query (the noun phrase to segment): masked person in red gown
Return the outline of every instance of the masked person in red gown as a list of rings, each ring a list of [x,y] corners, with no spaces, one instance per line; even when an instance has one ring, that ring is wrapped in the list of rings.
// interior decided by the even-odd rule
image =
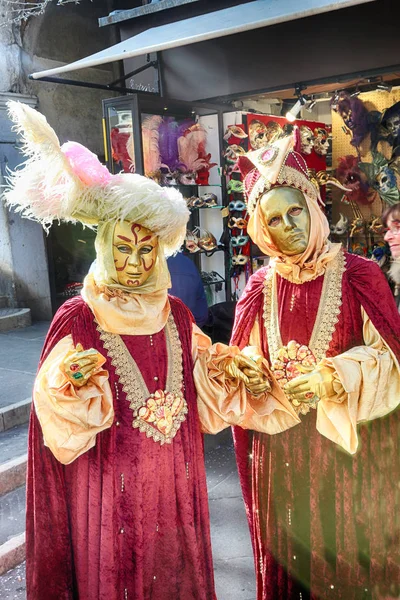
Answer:
[[[182,195],[136,174],[111,175],[90,151],[71,141],[61,147],[57,137],[42,115],[22,104],[10,103],[10,115],[22,135],[28,160],[12,177],[5,201],[48,228],[55,219],[97,227],[95,269],[85,278],[82,296],[69,300],[57,312],[46,339],[34,390],[29,436],[27,494],[27,598],[33,600],[209,600],[215,599],[201,428],[205,432],[216,432],[232,424],[268,431],[292,426],[298,417],[277,384],[270,384],[267,363],[261,357],[245,358],[237,348],[212,343],[194,324],[192,316],[180,300],[167,295],[170,280],[165,257],[179,250],[185,235],[188,211]]]
[[[344,252],[340,245],[330,243],[328,223],[318,203],[318,192],[311,182],[302,156],[294,150],[298,132],[294,136],[281,139],[271,145],[240,158],[250,219],[248,229],[253,240],[270,259],[269,265],[256,272],[250,279],[238,304],[232,342],[242,348],[249,344],[256,346],[270,364],[276,379],[297,412],[300,421],[296,426],[276,435],[235,430],[235,444],[238,464],[254,549],[258,600],[349,600],[397,598],[400,592],[400,426],[400,414],[396,409],[400,401],[400,320],[389,288],[378,266],[367,259]]]

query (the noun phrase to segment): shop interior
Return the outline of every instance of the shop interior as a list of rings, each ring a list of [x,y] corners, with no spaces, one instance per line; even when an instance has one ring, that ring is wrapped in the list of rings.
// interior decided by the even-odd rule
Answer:
[[[291,132],[294,126],[299,126],[301,151],[314,182],[320,188],[321,208],[327,213],[333,241],[340,241],[347,250],[374,259],[384,270],[389,262],[389,251],[383,239],[383,226],[379,218],[386,207],[399,201],[400,155],[400,72],[369,75],[322,83],[300,84],[287,89],[261,92],[256,95],[243,95],[214,106],[201,103],[178,102],[136,94],[103,101],[103,114],[105,146],[103,159],[113,173],[125,172],[145,174],[163,185],[174,186],[185,196],[191,215],[182,251],[192,258],[202,275],[209,306],[236,301],[250,275],[269,261],[251,242],[247,234],[248,217],[244,200],[242,179],[237,164],[238,157],[249,151],[262,147]],[[78,226],[66,225],[52,228],[49,240],[50,259],[53,264],[56,306],[60,305],[66,298],[79,292],[84,277],[94,259],[94,231]]]

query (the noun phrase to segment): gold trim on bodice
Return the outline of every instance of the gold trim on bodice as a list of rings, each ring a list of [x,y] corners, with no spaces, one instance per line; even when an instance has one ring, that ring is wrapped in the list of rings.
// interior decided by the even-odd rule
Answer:
[[[102,342],[115,369],[121,385],[133,412],[133,417],[132,427],[138,429],[161,444],[171,443],[185,418],[188,411],[187,403],[183,396],[183,379],[182,348],[177,328],[171,312],[164,329],[166,341],[168,362],[166,386],[164,390],[159,389],[151,395],[137,365],[119,334],[106,332],[97,326]]]
[[[342,280],[345,269],[345,258],[343,252],[339,252],[333,260],[326,267],[321,295],[317,314],[313,330],[308,347],[315,357],[318,363],[325,357],[330,345],[340,313],[342,302]],[[263,291],[264,295],[264,306],[263,317],[266,330],[271,363],[278,358],[279,351],[283,346],[280,332],[276,275],[275,271],[272,267],[266,274]]]

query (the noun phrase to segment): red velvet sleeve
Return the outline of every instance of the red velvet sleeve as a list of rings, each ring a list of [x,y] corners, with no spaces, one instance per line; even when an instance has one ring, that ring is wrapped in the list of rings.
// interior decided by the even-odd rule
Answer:
[[[346,258],[349,281],[353,289],[355,294],[374,326],[381,336],[389,346],[398,359],[400,360],[400,316],[395,302],[389,286],[386,279],[378,265],[372,261],[358,256],[347,254]],[[344,297],[343,302],[347,301]]]
[[[63,465],[57,461],[48,448],[44,446],[41,428],[32,405],[29,430],[28,450],[26,539],[26,552],[27,560],[26,575],[28,600],[70,600],[74,599],[72,568],[72,555]],[[70,333],[73,322],[81,309],[83,301],[81,298],[74,298],[63,305],[56,314],[46,338],[41,358],[41,363],[57,342]]]

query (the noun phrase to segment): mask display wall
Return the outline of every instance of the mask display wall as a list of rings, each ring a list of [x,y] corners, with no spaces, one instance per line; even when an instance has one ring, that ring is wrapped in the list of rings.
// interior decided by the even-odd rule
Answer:
[[[261,147],[258,139],[254,139],[255,134],[251,132],[261,131],[260,127],[264,126],[262,138],[263,142],[271,143],[275,140],[290,134],[295,124],[299,127],[301,139],[301,147],[298,151],[302,153],[308,168],[317,172],[326,170],[326,156],[329,146],[330,127],[322,122],[310,121],[299,119],[293,124],[289,123],[284,117],[255,114],[247,114],[245,118],[245,124],[249,133],[248,144],[248,150],[255,150]],[[318,151],[316,151],[315,144],[318,137],[317,145]]]
[[[332,196],[333,202],[332,207],[333,223],[339,222],[340,213],[350,221],[349,236],[353,238],[354,248],[361,243],[369,257],[378,241],[383,238],[382,233],[376,225],[383,210],[386,206],[399,202],[400,198],[399,188],[400,182],[399,154],[400,110],[400,90],[394,89],[390,91],[379,90],[359,93],[357,105],[350,101],[347,93],[342,96],[341,110],[332,110],[332,165],[340,182],[352,190],[344,194],[334,190]],[[354,119],[357,119],[357,106],[363,106],[361,124],[368,120],[368,128],[358,128],[359,135],[365,134],[356,149],[354,142]],[[343,126],[350,117],[353,128],[353,136]],[[360,227],[356,227],[356,220],[360,222]]]

